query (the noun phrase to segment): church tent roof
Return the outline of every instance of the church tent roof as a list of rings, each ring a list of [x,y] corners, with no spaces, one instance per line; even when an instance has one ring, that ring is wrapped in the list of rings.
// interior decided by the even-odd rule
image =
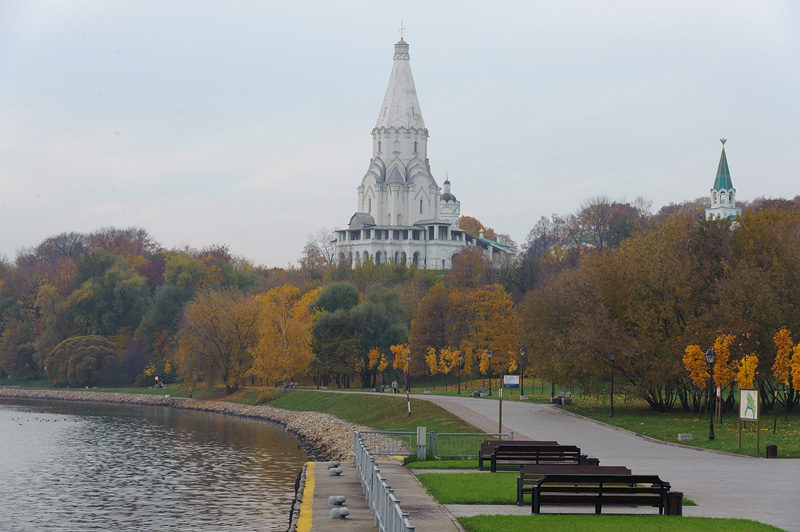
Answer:
[[[386,92],[375,128],[405,128],[410,129],[414,128],[421,129],[425,128],[410,67],[408,50],[410,46],[402,39],[395,44],[394,62]]]
[[[712,190],[728,190],[733,188],[733,187],[727,160],[723,140],[723,145],[714,185]]]

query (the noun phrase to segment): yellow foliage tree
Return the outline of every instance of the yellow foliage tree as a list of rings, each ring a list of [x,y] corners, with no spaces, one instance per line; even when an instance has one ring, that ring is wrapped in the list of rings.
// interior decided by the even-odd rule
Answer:
[[[390,350],[394,356],[393,361],[393,367],[394,369],[403,371],[407,373],[409,368],[409,362],[407,356],[411,352],[408,344],[398,344],[390,346]]]
[[[453,291],[451,295],[451,311],[448,315],[448,337],[464,353],[466,370],[468,373],[476,361],[482,374],[495,374],[506,368],[519,349],[519,319],[510,296],[500,285],[492,285],[487,287],[465,288]],[[490,362],[486,356],[486,350],[492,350],[493,356]],[[478,356],[481,360],[473,360]]]
[[[438,371],[438,367],[437,354],[435,348],[429,346],[425,359],[426,365],[430,374],[431,375],[435,375]]]
[[[737,374],[737,381],[739,388],[753,388],[758,366],[758,355],[752,354],[742,358],[739,364],[739,368]]]
[[[700,389],[704,389],[708,382],[710,376],[704,354],[699,345],[693,344],[686,347],[683,359],[683,363],[693,384]]]
[[[383,372],[388,367],[389,363],[389,362],[385,354],[381,353],[377,368],[379,372]]]
[[[721,334],[716,337],[713,348],[716,353],[716,357],[714,367],[714,377],[715,385],[724,388],[732,384],[736,376],[738,366],[736,361],[731,361],[731,354],[730,347],[733,343],[735,339],[735,335],[725,334]]]
[[[368,355],[368,360],[369,368],[372,369],[377,368],[379,364],[381,359],[383,356],[381,352],[377,347],[374,347],[369,350]]]
[[[785,385],[789,385],[790,379],[791,366],[790,362],[792,358],[793,348],[793,342],[790,331],[786,327],[782,327],[773,337],[773,341],[777,348],[777,352],[775,358],[772,368],[773,374],[777,381]]]
[[[513,360],[509,362],[508,371],[511,374],[515,373],[517,370],[517,362],[514,360]]]
[[[455,349],[447,347],[439,350],[439,373],[448,374],[458,365],[458,356],[459,352]]]
[[[794,353],[790,362],[793,387],[796,390],[800,389],[800,344],[794,347],[793,353]]]
[[[290,284],[284,284],[256,297],[256,302],[259,311],[257,327],[258,342],[252,350],[253,360],[252,373],[268,381],[275,382],[286,382],[290,377],[304,373],[314,359],[312,348],[313,337],[312,328],[316,312],[309,309],[310,304],[317,299],[320,289],[314,290],[301,295],[298,288]]]
[[[488,374],[490,361],[489,360],[487,350],[483,350],[480,355],[479,366],[479,372],[484,375]]]

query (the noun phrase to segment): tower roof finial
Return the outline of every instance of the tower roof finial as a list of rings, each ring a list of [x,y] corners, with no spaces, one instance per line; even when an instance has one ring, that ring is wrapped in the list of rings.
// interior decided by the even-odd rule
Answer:
[[[724,148],[725,143],[727,142],[727,138],[721,138],[720,140]]]
[[[401,41],[404,40],[404,31],[409,28],[404,26],[403,21],[401,18],[401,25],[399,29],[400,35],[400,39]]]

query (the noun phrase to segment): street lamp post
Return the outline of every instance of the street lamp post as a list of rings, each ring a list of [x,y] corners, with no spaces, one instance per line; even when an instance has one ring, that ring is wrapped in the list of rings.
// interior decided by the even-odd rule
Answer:
[[[520,348],[520,400],[524,395],[524,365],[526,356],[526,352],[524,348]]]
[[[407,384],[407,404],[408,416],[411,417],[410,396],[410,369],[411,371],[410,362],[410,358],[411,360],[410,354],[406,354],[407,366],[406,376]]]
[[[715,440],[714,427],[714,409],[715,405],[714,382],[714,366],[716,353],[713,348],[709,348],[705,354],[705,360],[709,366],[710,374],[710,387],[709,410],[710,425],[709,430],[709,440]]]
[[[617,352],[612,348],[608,354],[610,362],[611,374],[611,385],[610,404],[610,408],[609,417],[614,417],[614,363]]]
[[[461,372],[462,366],[463,356],[462,352],[457,354],[458,368],[458,395],[462,394],[461,393]]]
[[[491,361],[493,353],[492,350],[488,350],[487,353],[488,362],[489,384],[489,391],[488,395],[491,396],[492,394],[492,378]]]

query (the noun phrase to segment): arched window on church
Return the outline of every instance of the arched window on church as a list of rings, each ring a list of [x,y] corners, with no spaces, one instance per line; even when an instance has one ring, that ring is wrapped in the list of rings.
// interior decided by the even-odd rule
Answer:
[[[423,210],[423,201],[421,198],[419,201],[419,213],[422,214]]]
[[[378,152],[380,155],[382,147],[382,143],[379,139],[378,146]]]
[[[414,152],[416,155],[417,151],[417,141],[415,141],[414,144]]]
[[[733,191],[730,191],[728,194],[728,199],[730,204],[732,205],[734,202],[734,195]]]
[[[717,193],[715,190],[712,195],[712,203],[715,204],[717,203]]]
[[[369,198],[368,201],[368,213],[372,214],[371,213],[371,198]]]

